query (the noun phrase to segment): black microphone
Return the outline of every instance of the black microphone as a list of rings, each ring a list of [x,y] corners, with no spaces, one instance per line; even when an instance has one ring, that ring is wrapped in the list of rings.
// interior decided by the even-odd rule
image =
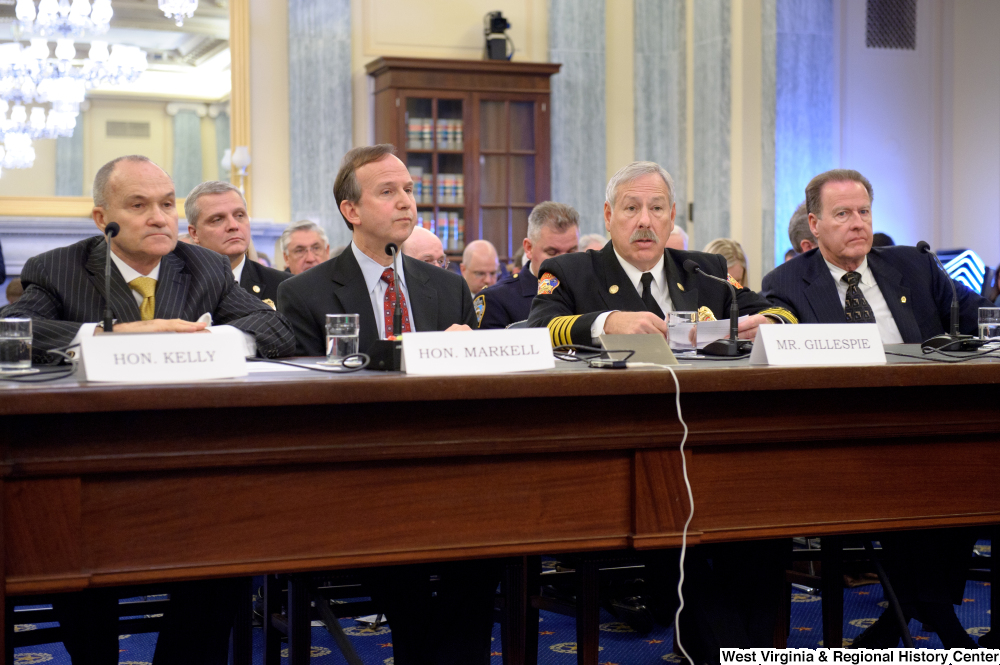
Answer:
[[[730,332],[729,339],[712,341],[701,350],[704,355],[733,357],[749,353],[752,348],[752,342],[748,340],[739,340],[738,333],[739,308],[737,302],[736,289],[729,281],[707,273],[695,262],[689,259],[683,262],[683,269],[690,274],[698,274],[724,284],[730,289],[731,295],[730,318]]]
[[[978,349],[981,344],[971,335],[962,335],[959,331],[959,322],[960,312],[956,288],[954,282],[948,274],[939,258],[931,251],[930,246],[926,241],[919,241],[915,247],[922,253],[929,254],[944,273],[952,292],[950,333],[938,335],[923,342],[921,346],[937,349],[952,346],[955,351],[962,350],[966,351]]]
[[[396,290],[396,295],[393,316],[393,324],[392,337],[400,336],[402,332],[402,311],[400,302],[401,300],[401,290],[399,278],[398,263],[398,248],[396,244],[390,242],[385,247],[385,253],[393,258],[394,281]]]
[[[106,303],[104,314],[103,329],[105,333],[109,333],[113,332],[113,316],[110,303],[111,285],[111,238],[115,237],[121,229],[116,222],[109,222],[104,229],[104,233],[106,237],[108,246],[105,268],[105,299]]]

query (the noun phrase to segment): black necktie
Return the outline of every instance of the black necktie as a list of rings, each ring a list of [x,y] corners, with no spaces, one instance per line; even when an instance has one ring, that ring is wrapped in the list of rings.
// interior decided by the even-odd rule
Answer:
[[[655,300],[651,292],[651,285],[653,278],[652,273],[646,272],[641,275],[641,283],[643,286],[642,300],[645,305],[647,310],[655,314],[662,319],[664,317],[664,313]]]
[[[845,273],[840,279],[849,285],[848,286],[845,302],[845,309],[846,321],[849,323],[875,323],[875,318],[872,309],[860,290],[859,284],[862,276],[857,272],[851,272]]]

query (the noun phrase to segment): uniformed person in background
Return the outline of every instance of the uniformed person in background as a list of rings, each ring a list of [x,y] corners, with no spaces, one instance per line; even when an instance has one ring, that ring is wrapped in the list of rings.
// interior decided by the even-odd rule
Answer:
[[[556,256],[577,251],[579,239],[579,214],[571,206],[551,201],[539,203],[528,216],[527,236],[523,241],[524,254],[528,261],[519,273],[507,276],[496,284],[485,289],[475,297],[474,304],[480,329],[496,329],[505,328],[512,323],[527,320],[532,300],[537,292],[537,271],[543,260]]]

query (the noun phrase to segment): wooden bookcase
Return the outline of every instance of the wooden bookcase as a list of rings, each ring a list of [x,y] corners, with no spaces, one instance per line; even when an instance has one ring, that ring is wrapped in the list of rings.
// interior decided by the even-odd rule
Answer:
[[[452,258],[461,254],[466,242],[482,238],[494,243],[502,261],[510,260],[526,235],[528,215],[535,204],[550,197],[550,77],[559,71],[560,64],[381,57],[366,66],[367,73],[374,79],[374,130],[376,143],[393,143],[418,182],[418,169],[424,176],[416,192],[419,222],[439,235]]]

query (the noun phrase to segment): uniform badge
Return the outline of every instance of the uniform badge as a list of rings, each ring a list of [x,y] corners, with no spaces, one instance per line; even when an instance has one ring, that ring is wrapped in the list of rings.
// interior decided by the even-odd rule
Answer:
[[[483,317],[485,312],[485,295],[478,295],[474,300],[473,304],[478,323],[481,323]]]
[[[703,306],[699,308],[698,313],[698,322],[703,322],[716,321],[714,314],[707,306]]]
[[[730,275],[729,276],[727,272],[727,281],[731,284],[736,288],[738,289],[742,289],[743,288],[741,284]]]
[[[685,291],[684,287],[679,281],[677,284],[678,289],[683,292],[684,291]]]
[[[268,305],[273,309],[276,310],[276,307],[272,299],[263,299],[262,302]]]
[[[907,298],[904,296],[901,297],[901,301],[904,305],[907,301]]]
[[[619,289],[618,285],[611,285],[609,288],[609,293],[613,295],[617,293]]]
[[[256,293],[260,293],[261,288],[257,285],[254,285],[252,288],[253,292]]]
[[[559,286],[559,281],[555,276],[550,273],[546,272],[539,278],[538,285],[537,295],[550,294]]]

